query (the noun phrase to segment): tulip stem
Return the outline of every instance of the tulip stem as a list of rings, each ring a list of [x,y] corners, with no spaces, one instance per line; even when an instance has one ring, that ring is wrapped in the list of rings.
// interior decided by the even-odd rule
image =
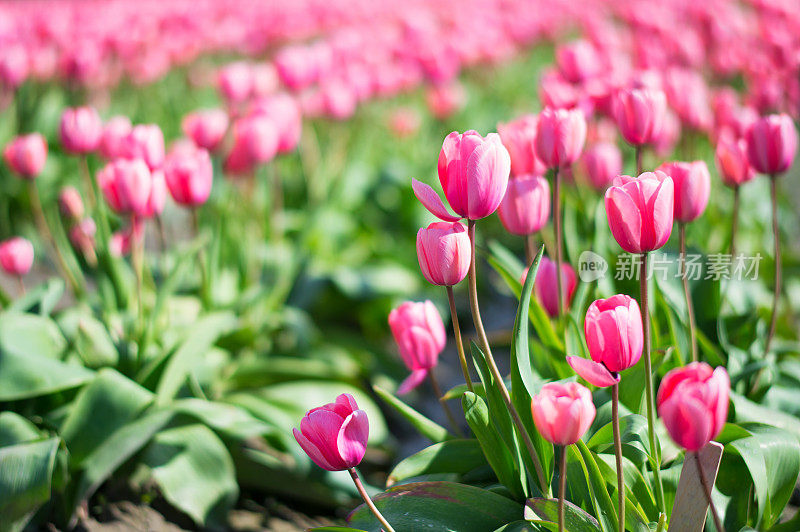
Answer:
[[[132,220],[131,233],[132,237],[131,252],[131,258],[135,274],[136,283],[137,305],[137,311],[136,334],[140,338],[139,347],[139,351],[137,355],[140,365],[141,365],[144,355],[143,351],[144,343],[143,339],[144,333],[144,313],[143,290],[143,276],[145,241],[145,233],[143,225],[143,221],[135,218]]]
[[[535,257],[537,252],[533,234],[529,234],[525,236],[525,247],[526,267],[529,267],[532,263]]]
[[[537,476],[541,490],[545,497],[549,497],[550,487],[546,479],[536,450],[519,414],[511,401],[510,395],[493,357],[482,321],[479,308],[477,292],[476,267],[475,221],[470,219],[468,223],[468,233],[471,245],[471,258],[468,276],[470,303],[473,321],[487,363],[501,393],[503,399],[515,425],[531,457]]]
[[[20,295],[20,296],[24,296],[26,293],[26,291],[23,279],[21,275],[17,277],[17,281],[19,289]]]
[[[774,243],[775,280],[772,311],[769,330],[765,345],[764,353],[765,357],[769,352],[771,343],[776,330],[778,305],[781,291],[781,260],[780,239],[778,217],[777,190],[777,177],[773,174],[770,178],[772,211],[772,224]]]
[[[681,260],[679,261],[680,269],[679,274],[681,275],[689,323],[691,351],[691,357],[693,362],[698,361],[698,350],[696,334],[696,329],[693,304],[691,297],[689,286],[686,263],[686,223],[679,223],[680,257]]]
[[[450,424],[455,432],[459,437],[463,437],[464,435],[459,426],[445,398],[444,397],[440,386],[432,368],[428,373],[429,380],[434,393],[443,409]]]
[[[158,238],[159,246],[159,254],[162,255],[165,253],[167,246],[166,237],[166,233],[162,218],[160,214],[154,215]]]
[[[90,211],[93,211],[97,202],[97,199],[95,195],[94,188],[92,185],[92,178],[88,162],[88,155],[86,155],[81,158],[81,169],[89,205]]]
[[[736,238],[738,222],[738,218],[740,199],[740,188],[738,185],[734,187],[734,194],[733,207],[731,231],[730,253],[732,262],[736,260]]]
[[[271,238],[275,243],[283,237],[282,224],[284,197],[282,180],[274,160],[270,165],[269,177],[270,203],[266,204],[269,213],[270,233]]]
[[[559,532],[564,532],[565,511],[564,507],[566,494],[566,474],[567,452],[568,445],[564,445],[561,449],[560,458],[559,487],[558,514],[558,528]]]
[[[636,175],[638,176],[642,174],[643,168],[643,147],[640,145],[636,145],[635,148],[636,170]]]
[[[625,495],[625,489],[623,472],[622,449],[619,419],[619,384],[615,383],[612,388],[612,425],[616,459],[619,518],[619,532],[625,532],[625,506],[626,502]]]
[[[210,291],[209,286],[209,275],[207,269],[208,267],[204,247],[200,247],[198,254],[199,267],[201,278],[201,298],[207,306],[209,302],[209,295]],[[198,207],[190,208],[193,232],[196,239],[200,234],[200,229]]]
[[[695,452],[694,455],[696,461],[699,478],[713,517],[714,522],[718,532],[724,532],[724,528],[712,499],[711,490],[704,472],[701,460],[699,453]]]
[[[395,532],[393,528],[384,517],[375,505],[367,493],[361,481],[355,468],[348,469],[358,491],[365,503],[373,514],[381,524],[385,532]]]
[[[451,316],[451,320],[459,359],[462,371],[467,387],[470,392],[474,392],[474,387],[469,373],[469,369],[465,355],[458,317],[455,302],[454,294],[452,286],[446,286]]]
[[[648,426],[648,432],[652,466],[656,487],[655,491],[658,506],[661,512],[666,512],[662,483],[660,475],[660,450],[656,447],[654,391],[651,356],[650,323],[648,301],[648,252],[643,252],[639,273],[640,285],[640,308],[643,325],[643,334],[646,394],[646,403]]]
[[[562,273],[562,263],[563,259],[562,254],[563,242],[561,212],[561,203],[560,184],[559,167],[554,168],[553,209],[553,219],[556,242],[556,271],[558,300],[558,316],[561,317],[564,313],[564,301]]]

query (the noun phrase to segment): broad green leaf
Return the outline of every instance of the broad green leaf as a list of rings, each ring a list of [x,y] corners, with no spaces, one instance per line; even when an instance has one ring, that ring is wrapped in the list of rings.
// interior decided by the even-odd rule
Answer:
[[[36,510],[51,498],[51,482],[55,458],[59,443],[59,438],[51,438],[45,440],[0,447],[0,531],[21,530]]]
[[[558,524],[558,499],[531,498],[525,504],[524,518],[529,521]],[[599,524],[596,519],[569,501],[565,501],[564,508],[564,526],[566,531],[573,532],[598,532],[601,530]]]
[[[522,515],[523,509],[521,505],[503,496],[472,486],[449,482],[423,482],[400,485],[372,498],[375,505],[390,524],[399,531],[435,530],[441,532],[485,532],[494,530],[503,525],[516,520]],[[380,526],[378,522],[363,503],[349,516],[349,525],[370,532],[380,532]]]
[[[737,393],[732,391],[730,397],[734,407],[734,417],[737,422],[751,422],[760,423],[768,420],[770,425],[786,430],[800,440],[800,420],[788,414],[764,407],[756,403]]]
[[[349,527],[340,527],[331,526],[327,527],[319,527],[308,529],[308,532],[366,532],[360,530]]]
[[[647,421],[645,417],[638,414],[630,414],[620,417],[620,435],[624,454],[633,461],[640,464],[649,459],[649,442],[647,430]],[[590,449],[598,453],[613,452],[613,429],[612,424],[608,423],[598,430],[586,444]]]
[[[55,359],[59,358],[66,348],[66,342],[57,325],[49,318],[33,314],[10,312],[5,312],[0,317],[0,349],[4,355],[25,356],[33,355]]]
[[[165,498],[174,506],[189,515],[200,527],[222,522],[236,500],[239,492],[232,459],[223,442],[207,426],[196,424],[172,428],[158,433],[144,451],[141,461],[149,467]]]
[[[7,308],[9,311],[24,312],[34,312],[42,316],[50,316],[63,295],[66,285],[63,279],[57,277],[53,277],[35,287],[12,302]]]
[[[539,525],[527,521],[521,520],[509,523],[493,531],[494,532],[542,532],[544,529]]]
[[[606,483],[595,459],[594,455],[583,441],[579,440],[575,445],[586,468],[587,474],[585,481],[588,485],[597,506],[596,508],[599,513],[598,518],[601,523],[604,530],[615,530],[618,526],[618,519],[616,510],[610,497]]]
[[[478,441],[474,439],[454,439],[432,445],[404,459],[392,470],[387,479],[387,487],[407,479],[423,475],[447,473],[463,474],[473,470],[487,463]]]
[[[439,442],[453,438],[447,430],[403,402],[387,391],[377,386],[373,386],[373,390],[384,402],[407,420],[419,433],[433,442]]]
[[[92,381],[80,391],[72,405],[70,411],[61,428],[61,434],[71,455],[71,467],[79,467],[85,458],[117,430],[136,417],[152,400],[153,394],[136,383],[112,369],[101,369]]]
[[[275,429],[251,415],[244,409],[229,404],[193,398],[176,400],[171,406],[176,412],[192,416],[211,428],[224,434],[242,440],[252,437],[261,436],[273,432]]]
[[[25,418],[11,411],[7,411],[0,413],[0,447],[24,443],[38,439],[42,436],[36,426]]]

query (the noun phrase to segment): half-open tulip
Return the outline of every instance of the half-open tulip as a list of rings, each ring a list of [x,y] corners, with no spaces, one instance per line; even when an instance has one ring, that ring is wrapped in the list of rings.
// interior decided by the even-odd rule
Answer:
[[[556,272],[556,264],[547,257],[542,257],[534,283],[534,287],[537,298],[542,305],[549,316],[554,317],[558,316],[559,312],[558,305],[558,294]],[[564,294],[564,307],[568,308],[574,295],[577,284],[577,278],[573,268],[567,263],[561,264],[561,273],[562,287]],[[527,275],[527,269],[523,276],[522,283]]]
[[[153,177],[146,163],[140,159],[118,159],[105,166],[97,175],[97,179],[99,187],[110,207],[117,213],[135,216],[145,216],[148,211],[148,204],[153,186]]]
[[[91,107],[67,108],[62,115],[59,128],[60,140],[66,151],[77,154],[83,154],[91,152],[98,148],[103,132],[103,126],[102,121],[96,110]]]
[[[710,174],[705,161],[700,160],[691,162],[670,162],[662,164],[658,169],[672,178],[674,189],[674,219],[679,222],[688,223],[700,217],[707,206],[710,194]]]
[[[509,180],[505,196],[498,209],[498,214],[504,226],[510,233],[518,235],[527,235],[537,232],[546,224],[550,214],[550,188],[547,180],[543,177],[531,175],[523,175]]]
[[[798,146],[798,135],[792,119],[787,114],[773,114],[761,118],[751,125],[746,135],[749,161],[753,168],[758,172],[769,175],[776,175],[784,172],[792,165]]]
[[[584,146],[587,132],[587,126],[585,116],[582,111],[575,109],[558,109],[546,108],[540,113],[538,121],[535,146],[537,157],[549,168],[559,168],[569,166],[578,159]]]
[[[108,120],[104,127],[99,146],[101,155],[108,160],[112,160],[120,157],[124,157],[126,148],[127,139],[132,129],[131,121],[125,116],[115,116]]]
[[[182,122],[182,129],[185,135],[191,139],[197,146],[212,152],[218,148],[223,139],[228,128],[229,120],[228,115],[223,109],[207,109],[205,110],[196,111],[185,116]]]
[[[544,385],[539,393],[532,398],[532,412],[533,420],[537,429],[546,440],[557,445],[570,445],[576,443],[585,433],[595,418],[596,412],[590,391],[579,383],[573,382],[562,383],[552,382]]]
[[[637,178],[626,176],[619,176],[614,179],[614,184],[605,192],[605,203],[609,225],[614,237],[623,249],[631,253],[641,253],[661,248],[669,238],[673,227],[674,193],[672,179],[661,171],[643,173]]]
[[[666,97],[662,90],[651,88],[624,88],[618,92],[612,105],[615,120],[624,139],[631,145],[638,146],[654,142],[662,128],[667,110]]]
[[[158,125],[152,124],[141,124],[133,127],[123,144],[123,157],[130,159],[142,159],[151,171],[161,167],[163,163],[165,155],[165,149],[163,133]]]
[[[432,284],[444,286],[452,286],[457,284],[465,278],[469,270],[471,249],[467,230],[461,222],[434,222],[426,228],[420,228],[417,234],[416,246],[420,268],[425,278]]]
[[[30,180],[35,178],[42,170],[45,164],[47,156],[47,146],[45,138],[40,133],[33,133],[31,134],[19,136],[12,140],[5,148],[3,154],[6,163],[11,169],[15,173],[21,177]]]
[[[424,302],[406,302],[391,311],[388,319],[391,330],[403,361],[412,373],[400,386],[398,390],[399,395],[407,393],[419,385],[427,376],[429,371],[437,365],[439,355],[446,345],[446,333],[441,317],[431,301]]]
[[[293,428],[293,436],[312,461],[320,467],[329,471],[345,470],[357,466],[361,461],[366,451],[369,429],[367,413],[360,409],[351,394],[341,394],[331,403],[309,410],[301,421],[300,430]]]
[[[210,157],[207,150],[190,145],[173,149],[166,159],[164,166],[164,173],[167,187],[175,202],[181,205],[191,207],[201,205],[206,202],[210,194],[213,180],[213,169]]]
[[[721,367],[712,370],[711,366],[702,362],[694,362],[684,367],[674,369],[667,374],[662,381],[657,396],[658,411],[672,439],[681,446],[690,451],[698,451],[719,434],[726,422],[729,403],[730,379],[725,369]]]
[[[34,255],[34,248],[30,241],[22,237],[13,237],[0,243],[0,266],[7,274],[19,277],[26,275],[30,270],[33,263]]]

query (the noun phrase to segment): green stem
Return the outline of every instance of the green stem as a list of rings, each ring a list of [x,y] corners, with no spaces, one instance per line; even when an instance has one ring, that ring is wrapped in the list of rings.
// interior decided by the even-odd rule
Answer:
[[[619,383],[613,385],[612,390],[612,425],[616,459],[619,518],[619,532],[625,532],[625,490],[623,470],[622,449],[619,419]]]
[[[377,508],[367,493],[354,467],[348,470],[353,480],[358,491],[365,503],[373,514],[381,524],[385,532],[395,532],[393,528]]]
[[[643,169],[643,148],[640,144],[635,146],[635,152],[637,178],[642,173]]]
[[[772,310],[771,314],[769,330],[765,346],[764,353],[765,357],[769,352],[772,340],[776,330],[778,305],[781,292],[781,259],[780,238],[778,218],[777,177],[773,175],[770,177],[771,193],[772,215],[772,223],[774,243],[775,279]]]
[[[448,297],[452,323],[457,350],[462,371],[467,387],[470,392],[474,392],[474,387],[469,373],[469,369],[464,350],[458,317],[455,303],[454,294],[452,286],[445,286]]]
[[[457,421],[446,400],[443,395],[442,391],[434,372],[434,368],[432,368],[427,372],[432,389],[440,404],[450,424],[454,431],[459,437],[463,437],[464,435],[459,426]]]
[[[738,218],[740,199],[740,188],[738,185],[734,187],[734,197],[731,228],[731,236],[730,251],[731,259],[735,265],[736,257],[736,238],[738,222]]]
[[[559,490],[558,509],[558,528],[559,532],[564,532],[565,530],[564,526],[565,518],[565,508],[564,508],[566,493],[566,474],[567,452],[568,445],[564,445],[561,449],[560,458]]]
[[[209,279],[205,250],[201,247],[198,252],[198,259],[201,278],[201,299],[207,308],[209,304],[209,296],[210,292]],[[191,213],[192,225],[195,238],[198,238],[200,233],[200,228],[198,210],[199,207],[190,208]]]
[[[564,313],[564,303],[563,282],[561,272],[562,272],[563,250],[563,243],[561,211],[560,176],[558,167],[554,168],[553,207],[553,219],[556,242],[556,251],[555,255],[556,263],[556,272],[558,299],[558,316],[561,317]]]
[[[698,348],[696,334],[696,328],[693,304],[690,292],[686,264],[686,224],[679,221],[680,258],[680,270],[679,274],[681,275],[689,323],[691,358],[693,362],[698,361]]]

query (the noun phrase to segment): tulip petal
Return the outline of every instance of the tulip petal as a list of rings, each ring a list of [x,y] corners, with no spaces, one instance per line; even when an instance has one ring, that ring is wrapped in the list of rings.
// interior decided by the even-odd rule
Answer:
[[[709,410],[698,400],[689,396],[680,397],[676,396],[666,401],[660,406],[659,411],[665,426],[672,439],[682,447],[690,451],[698,451],[708,443],[714,435],[712,433],[714,421],[711,417]]]
[[[397,395],[405,395],[422,383],[427,376],[429,369],[418,369],[411,372],[411,373],[401,384],[397,391]]]
[[[359,464],[365,454],[369,431],[369,426],[367,414],[362,410],[356,410],[349,416],[345,420],[338,434],[337,441],[337,446],[339,454],[347,467],[353,467]]]
[[[310,411],[302,420],[300,430],[319,450],[329,463],[337,469],[342,469],[342,461],[335,447],[339,431],[343,422],[343,417],[337,413],[324,407]]]
[[[460,217],[450,214],[441,199],[430,186],[417,180],[412,178],[412,188],[415,195],[425,208],[435,216],[445,221],[452,222],[460,220]]]
[[[298,443],[304,451],[315,464],[324,469],[331,471],[337,470],[325,457],[316,445],[303,435],[302,432],[294,428],[293,431],[293,435]]]
[[[608,369],[604,365],[591,360],[575,356],[568,356],[567,361],[574,371],[586,381],[598,387],[607,387],[618,383],[621,380],[619,376],[614,377]]]

